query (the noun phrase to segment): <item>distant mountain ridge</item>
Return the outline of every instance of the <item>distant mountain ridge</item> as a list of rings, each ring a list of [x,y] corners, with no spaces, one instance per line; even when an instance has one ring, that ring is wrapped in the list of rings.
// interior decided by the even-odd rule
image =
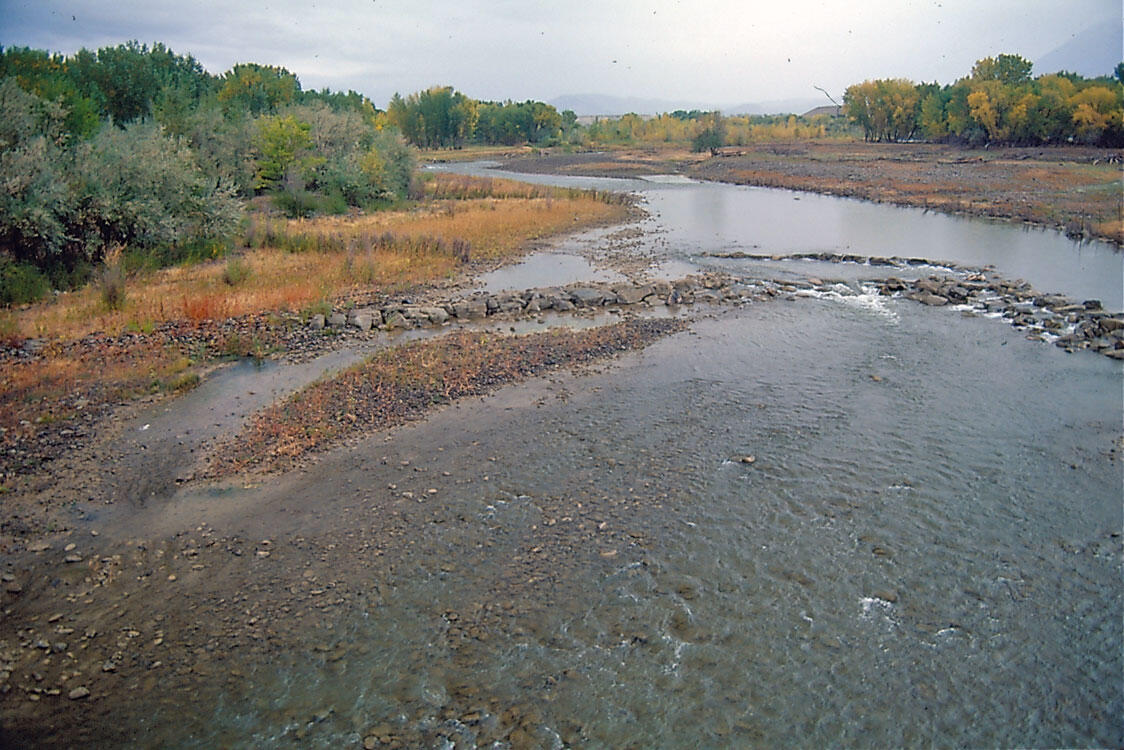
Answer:
[[[1054,49],[1040,56],[1034,63],[1033,74],[1037,76],[1062,71],[1076,73],[1085,77],[1112,76],[1116,65],[1124,58],[1124,42],[1122,38],[1120,18],[1104,20],[1088,27]]]
[[[800,113],[827,102],[823,96],[728,105],[706,102],[617,96],[598,94],[570,94],[557,97],[548,102],[559,111],[572,110],[579,116],[618,116],[630,113],[641,115],[654,115],[681,110],[698,110],[709,111],[717,109],[728,115],[741,114],[777,114]]]

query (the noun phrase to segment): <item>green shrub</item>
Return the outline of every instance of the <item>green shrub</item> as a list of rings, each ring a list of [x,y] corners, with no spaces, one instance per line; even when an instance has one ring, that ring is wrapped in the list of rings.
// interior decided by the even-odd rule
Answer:
[[[239,285],[248,279],[252,272],[248,264],[239,256],[234,256],[228,260],[222,275],[223,281],[228,285],[233,287]]]
[[[287,189],[277,192],[273,197],[274,204],[290,218],[305,218],[310,217],[317,213],[319,205],[319,196],[305,189]]]
[[[4,174],[6,189],[0,191],[0,247],[15,261],[31,264],[50,276],[71,277],[76,270],[99,263],[108,247],[118,244],[141,250],[188,248],[195,241],[228,236],[234,229],[242,209],[231,188],[201,171],[187,142],[166,136],[155,123],[135,122],[124,129],[105,126],[89,141],[69,142],[59,135],[63,113],[53,104],[23,91],[11,78],[0,82],[0,174]]]
[[[33,266],[29,264],[15,262],[8,258],[0,257],[0,306],[8,307],[33,302],[45,297],[51,288],[46,277]]]

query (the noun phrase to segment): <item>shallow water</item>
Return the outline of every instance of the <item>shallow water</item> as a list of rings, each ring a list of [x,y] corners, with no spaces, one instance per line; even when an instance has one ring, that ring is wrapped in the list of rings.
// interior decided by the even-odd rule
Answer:
[[[580,282],[608,282],[625,281],[625,276],[609,269],[598,269],[584,257],[560,252],[541,252],[530,255],[522,261],[482,275],[479,279],[479,290],[492,293],[507,290],[522,290],[550,285],[563,286]]]
[[[439,490],[401,571],[334,622],[333,645],[348,652],[342,663],[298,651],[258,665],[249,681],[255,701],[225,696],[194,739],[203,745],[238,737],[269,743],[328,705],[333,714],[305,739],[326,748],[386,721],[398,731],[474,739],[503,706],[529,705],[535,713],[535,743],[588,746],[903,745],[1067,746],[1121,741],[1121,603],[1120,472],[1108,450],[1119,431],[1121,375],[1115,362],[1030,344],[991,320],[951,316],[934,328],[931,310],[900,299],[876,310],[844,299],[757,305],[715,317],[620,363],[612,372],[571,381],[565,397],[541,404],[541,385],[523,385],[488,403],[469,404],[335,458],[282,494],[320,497],[330,515],[357,504],[386,478],[376,457],[406,458],[475,483],[423,478]],[[455,636],[451,611],[485,629],[485,642]],[[315,490],[327,474],[335,479],[330,493]],[[358,560],[343,576],[362,576]],[[511,609],[479,610],[509,600]],[[459,721],[477,711],[483,722]]]
[[[332,574],[362,593],[326,619],[287,624],[294,647],[265,659],[247,656],[240,685],[200,685],[194,714],[158,706],[136,736],[139,744],[272,745],[293,740],[324,748],[361,740],[374,726],[433,748],[492,741],[496,727],[519,725],[532,747],[827,746],[1079,746],[1124,744],[1121,464],[1113,450],[1121,436],[1124,380],[1119,362],[1028,341],[1006,324],[901,300],[850,294],[780,300],[700,316],[688,331],[582,375],[543,378],[444,410],[425,421],[339,449],[302,474],[231,494],[243,507],[293,507],[285,529],[247,518],[246,534],[269,534],[283,551],[287,537],[324,535],[354,550],[333,560]],[[646,197],[657,213],[638,249],[666,262],[857,281],[873,272],[866,266],[705,259],[703,251],[758,248],[766,252],[842,249],[865,255],[906,255],[891,228],[851,226],[867,209],[819,207],[820,222],[794,220],[815,198],[769,190],[775,209],[750,220],[747,188],[658,184]],[[1048,233],[947,218],[940,243],[915,249],[917,256],[995,264],[1007,275],[1024,275],[1043,290],[1083,284],[1111,305],[1101,278],[1031,277],[1008,252],[1047,237],[1079,267],[1086,249]],[[391,568],[366,552],[382,541],[363,520],[393,511],[406,518],[409,540]],[[926,223],[943,218],[874,205],[878,216]],[[961,239],[990,235],[1007,232],[968,260]],[[395,506],[404,489],[423,499]],[[702,220],[676,226],[684,210]]]
[[[917,258],[976,266],[993,265],[1008,278],[1026,280],[1043,293],[1063,293],[1079,299],[1099,299],[1108,310],[1124,310],[1124,253],[1107,241],[1074,241],[1059,232],[1001,221],[955,216],[852,199],[785,190],[658,178],[624,179],[523,175],[495,170],[485,163],[446,166],[447,170],[588,188],[629,190],[641,193],[652,218],[644,224],[651,237],[640,248],[654,250],[669,261],[688,259],[705,266],[715,262],[701,254],[734,252],[775,254],[821,252],[851,253],[866,256]],[[755,273],[757,261],[724,262],[744,273]]]

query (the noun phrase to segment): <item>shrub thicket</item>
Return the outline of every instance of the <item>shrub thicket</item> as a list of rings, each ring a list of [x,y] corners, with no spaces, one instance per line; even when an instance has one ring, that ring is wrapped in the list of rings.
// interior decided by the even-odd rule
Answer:
[[[412,154],[395,132],[387,130],[371,102],[357,93],[303,92],[296,77],[284,69],[252,64],[239,65],[220,78],[207,73],[192,57],[177,55],[158,43],[151,48],[133,42],[64,56],[23,48],[0,49],[0,304],[9,305],[42,295],[52,285],[63,288],[87,281],[112,245],[126,247],[117,271],[217,256],[227,248],[242,214],[242,201],[261,193],[273,194],[279,205],[293,217],[375,207],[410,197],[414,167]]]

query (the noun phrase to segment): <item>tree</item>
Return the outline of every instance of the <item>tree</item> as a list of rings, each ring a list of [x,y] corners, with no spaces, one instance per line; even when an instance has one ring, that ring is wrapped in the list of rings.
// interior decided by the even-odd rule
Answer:
[[[296,76],[282,67],[261,65],[254,63],[242,63],[235,66],[223,76],[218,98],[228,116],[241,114],[256,116],[275,113],[279,107],[293,102],[300,91],[300,83]]]
[[[274,188],[285,178],[291,176],[305,181],[310,177],[312,169],[323,161],[323,157],[314,157],[312,150],[311,125],[289,115],[264,118],[259,124],[258,146],[261,154],[258,164],[255,185],[255,189],[266,190]]]
[[[79,146],[75,155],[75,172],[72,185],[74,207],[68,233],[79,241],[81,251],[89,263],[99,261],[108,246],[117,244],[141,248],[175,245],[223,236],[233,231],[242,210],[230,187],[207,178],[196,165],[194,155],[184,141],[164,135],[157,123],[137,121],[124,129],[103,128],[91,142]]]
[[[64,253],[68,243],[66,223],[69,203],[65,172],[66,160],[61,147],[64,112],[61,106],[24,91],[12,77],[0,80],[0,173],[5,177],[0,184],[0,254],[44,268]]]
[[[1121,111],[1116,93],[1104,86],[1094,85],[1083,89],[1074,95],[1070,101],[1074,106],[1072,118],[1077,139],[1084,143],[1098,143],[1107,132],[1119,132],[1122,126]]]
[[[988,57],[977,61],[971,70],[971,78],[975,81],[997,81],[1005,85],[1014,86],[1029,82],[1033,63],[1018,55],[1010,54],[1000,54],[997,58]]]
[[[705,116],[699,120],[701,127],[693,139],[693,150],[697,152],[708,151],[712,156],[716,155],[725,143],[726,133],[725,121],[720,112],[715,111]]]
[[[863,128],[865,140],[886,141],[899,141],[911,138],[917,130],[921,98],[917,88],[912,82],[904,79],[885,79],[873,81],[868,81],[848,87],[844,94],[844,113],[854,122]]]
[[[100,126],[100,98],[96,99],[80,91],[73,76],[67,59],[60,55],[50,55],[44,51],[21,47],[12,47],[0,50],[0,78],[13,78],[23,90],[47,100],[56,102],[66,110],[63,130],[68,136],[78,139],[86,139],[93,135]]]

